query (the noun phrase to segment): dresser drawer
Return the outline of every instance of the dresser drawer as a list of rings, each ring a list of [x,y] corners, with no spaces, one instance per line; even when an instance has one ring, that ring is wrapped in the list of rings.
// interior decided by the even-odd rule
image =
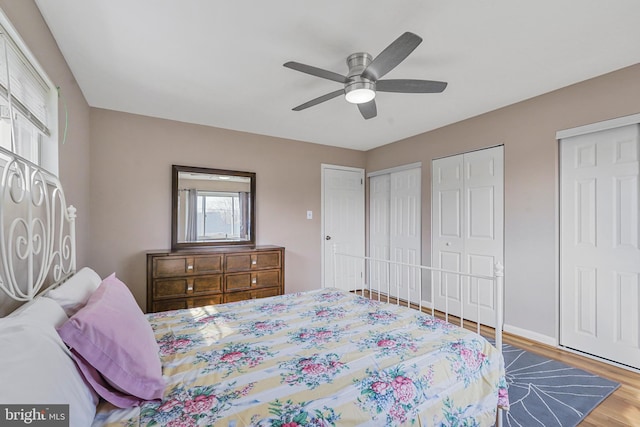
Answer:
[[[224,303],[232,302],[241,301],[249,299],[266,298],[264,297],[276,296],[281,294],[279,288],[267,288],[263,289],[260,289],[249,291],[231,292],[224,295]]]
[[[165,257],[155,258],[153,261],[153,277],[172,277],[182,275],[189,275],[219,273],[223,271],[223,254],[212,254],[210,255],[195,256]]]
[[[281,274],[280,270],[267,270],[265,271],[261,271],[241,273],[236,273],[226,274],[224,280],[225,284],[224,288],[225,292],[238,290],[268,287],[279,287],[281,283]]]
[[[187,308],[279,295],[284,292],[285,249],[277,246],[258,246],[254,247],[231,247],[197,251],[193,250],[181,252],[147,252],[147,312],[154,312]]]
[[[202,293],[211,293],[222,292],[222,274],[214,275],[190,277],[159,279],[155,280],[153,288],[153,298],[159,298],[176,297]]]
[[[282,262],[280,251],[266,251],[264,252],[232,254],[227,254],[225,258],[225,272],[243,271],[280,268]]]
[[[152,311],[154,312],[183,309],[218,304],[223,303],[223,297],[222,293],[217,295],[211,295],[200,297],[186,298],[163,300],[154,301]]]

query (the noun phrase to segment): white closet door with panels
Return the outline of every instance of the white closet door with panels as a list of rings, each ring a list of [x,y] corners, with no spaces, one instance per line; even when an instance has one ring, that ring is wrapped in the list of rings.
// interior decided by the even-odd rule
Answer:
[[[503,146],[491,148],[434,160],[432,166],[432,263],[434,267],[455,271],[492,276],[496,262],[504,263],[503,214]],[[481,323],[493,326],[495,322],[495,298],[490,281],[461,279],[452,275],[434,273],[432,279],[433,298],[436,309],[448,308],[449,312],[476,321],[479,313]],[[478,310],[478,287],[482,287]]]
[[[409,264],[421,264],[421,167],[413,167],[408,169],[396,170],[386,173],[370,176],[370,256],[379,259],[398,261]],[[420,293],[421,279],[420,272],[413,269],[394,267],[390,269],[386,263],[374,263],[369,273],[372,288],[394,297],[406,299],[411,295],[413,300]]]
[[[640,369],[640,279],[639,210],[639,179],[640,125],[634,124],[560,139],[561,166],[560,193],[561,224],[560,236],[560,344],[565,346]]]
[[[389,214],[390,208],[390,174],[385,174],[376,176],[370,177],[369,183],[370,195],[369,199],[370,209],[369,236],[369,256],[376,259],[390,260],[390,218]],[[369,272],[369,279],[372,289],[376,289],[388,294],[390,285],[388,264],[384,263],[373,263]]]

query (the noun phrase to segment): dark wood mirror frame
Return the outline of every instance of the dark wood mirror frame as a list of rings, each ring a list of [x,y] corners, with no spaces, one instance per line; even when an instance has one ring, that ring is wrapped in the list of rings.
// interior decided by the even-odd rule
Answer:
[[[186,166],[172,165],[172,213],[171,240],[172,250],[191,249],[195,248],[229,246],[254,246],[256,229],[255,224],[256,174],[252,172],[245,172],[239,171]],[[247,214],[244,219],[241,225],[245,231],[245,235],[238,238],[204,239],[189,240],[179,238],[179,229],[180,179],[181,174],[200,174],[208,178],[214,178],[218,176],[228,177],[232,180],[234,177],[249,178],[249,193],[246,197],[248,204]]]

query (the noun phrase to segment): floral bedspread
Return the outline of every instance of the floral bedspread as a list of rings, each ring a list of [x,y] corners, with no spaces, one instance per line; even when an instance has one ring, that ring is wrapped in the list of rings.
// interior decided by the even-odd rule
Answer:
[[[191,309],[149,314],[148,318],[158,339],[167,386],[163,400],[128,409],[118,409],[103,401],[99,407],[94,425],[156,426],[269,426],[284,427],[307,426],[380,426],[384,425],[459,426],[493,426],[498,405],[508,407],[503,359],[494,347],[478,335],[415,310],[375,301],[334,289],[314,291]]]

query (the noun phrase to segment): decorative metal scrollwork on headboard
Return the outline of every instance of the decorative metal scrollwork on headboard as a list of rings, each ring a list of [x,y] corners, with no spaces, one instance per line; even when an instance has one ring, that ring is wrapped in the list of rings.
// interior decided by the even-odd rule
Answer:
[[[2,171],[0,193],[0,289],[15,301],[26,301],[32,299],[44,285],[59,283],[75,271],[75,209],[72,205],[67,208],[62,187],[58,178],[40,167],[12,153],[0,148],[0,167]]]

